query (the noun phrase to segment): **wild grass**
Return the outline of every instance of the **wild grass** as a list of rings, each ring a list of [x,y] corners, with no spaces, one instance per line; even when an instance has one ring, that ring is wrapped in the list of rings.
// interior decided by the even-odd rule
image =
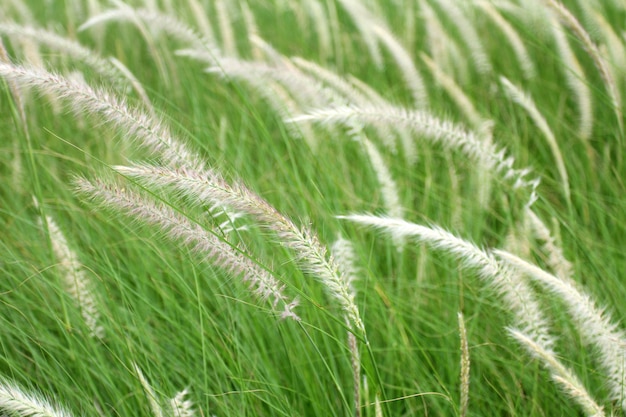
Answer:
[[[0,320],[0,414],[15,416],[125,415],[216,416],[589,415],[625,415],[626,338],[624,329],[626,206],[622,96],[625,41],[620,31],[626,8],[619,2],[396,0],[275,0],[271,1],[173,0],[60,2],[13,0],[0,4],[0,179]]]

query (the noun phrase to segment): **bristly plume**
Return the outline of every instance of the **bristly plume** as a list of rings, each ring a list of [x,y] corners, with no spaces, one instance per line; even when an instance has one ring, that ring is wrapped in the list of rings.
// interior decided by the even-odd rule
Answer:
[[[469,403],[470,370],[470,358],[467,334],[464,317],[460,311],[458,315],[459,332],[460,340],[461,362],[460,391],[460,411],[459,413],[460,417],[466,417]]]
[[[124,132],[123,138],[129,140],[134,139],[143,147],[157,154],[167,163],[173,166],[184,166],[193,167],[198,170],[204,169],[205,163],[192,151],[185,144],[174,137],[162,121],[126,104],[125,100],[107,91],[93,88],[84,83],[78,82],[38,68],[28,68],[10,64],[0,63],[0,76],[12,81],[23,87],[33,88],[42,93],[52,94],[57,97],[66,101],[71,110],[77,114],[91,114],[98,115],[107,123]]]
[[[340,305],[360,334],[365,335],[365,328],[356,305],[348,287],[332,257],[327,257],[327,250],[314,231],[306,227],[299,227],[290,219],[276,210],[271,204],[242,184],[238,183],[229,184],[221,178],[214,175],[208,176],[190,169],[173,169],[164,167],[141,165],[130,167],[114,167],[118,172],[133,179],[148,189],[167,188],[174,191],[187,198],[194,204],[198,205],[219,203],[230,207],[236,211],[246,213],[254,218],[261,225],[277,235],[283,245],[294,252],[303,271],[312,275],[322,283],[327,291]]]
[[[511,100],[524,108],[537,127],[544,136],[552,152],[562,182],[562,186],[565,199],[569,203],[571,199],[570,192],[569,180],[563,157],[557,140],[548,123],[535,104],[533,99],[519,87],[512,83],[507,78],[502,76],[500,81],[504,88],[506,93]]]
[[[536,190],[539,184],[539,179],[527,179],[530,169],[519,169],[513,168],[514,161],[513,157],[507,157],[504,150],[500,150],[489,141],[481,140],[478,134],[468,130],[447,120],[440,119],[427,112],[392,106],[374,107],[340,106],[316,109],[290,119],[294,123],[314,121],[323,124],[331,125],[338,124],[350,127],[358,124],[386,127],[388,132],[401,126],[411,131],[421,139],[439,144],[447,149],[454,149],[458,150],[479,164],[482,168],[495,173],[503,180],[511,181],[513,190],[522,188],[528,190],[529,196],[526,206],[531,206],[537,199]]]
[[[568,85],[570,89],[575,96],[575,101],[578,108],[578,134],[583,141],[587,141],[592,134],[594,121],[592,95],[589,82],[579,61],[571,48],[563,28],[555,19],[551,19],[553,35],[556,43],[557,51],[562,61],[564,68],[564,73]]]
[[[532,289],[520,274],[500,263],[493,255],[462,239],[438,227],[428,227],[409,222],[405,220],[364,214],[354,214],[337,217],[383,231],[393,236],[408,238],[413,238],[452,255],[461,262],[464,267],[476,271],[481,278],[501,296],[506,306],[514,316],[514,321],[528,334],[535,340],[547,349],[551,348],[554,343],[554,338],[548,332],[549,325],[535,297]]]
[[[279,305],[283,307],[283,311],[276,311],[281,318],[300,319],[294,311],[299,301],[288,302],[283,292],[285,287],[266,269],[254,262],[242,251],[230,245],[188,218],[168,207],[143,197],[138,193],[99,181],[90,182],[83,179],[76,179],[75,184],[77,192],[96,202],[100,206],[118,211],[136,220],[145,224],[158,227],[167,238],[183,244],[212,264],[235,276],[239,277],[250,286],[251,291],[262,300],[270,300],[275,310]]]
[[[356,266],[356,255],[351,241],[340,237],[333,244],[331,248],[332,255],[341,273],[341,277],[343,278],[350,289],[352,298],[356,299],[356,290],[353,284],[358,278],[359,271]],[[347,333],[349,347],[351,355],[351,364],[353,375],[355,412],[355,417],[361,417],[361,363],[358,342],[353,332],[349,331]],[[346,316],[345,320],[348,327],[351,326],[349,317]]]
[[[193,402],[187,398],[188,394],[188,389],[184,389],[176,394],[170,401],[170,405],[172,409],[173,417],[195,417],[196,413]]]
[[[573,372],[562,364],[553,351],[547,349],[527,335],[515,329],[509,329],[509,333],[534,357],[541,361],[551,374],[552,378],[560,388],[572,398],[583,409],[587,416],[594,417],[604,417],[605,414],[601,406],[597,404],[580,381]]]
[[[152,413],[154,417],[165,417],[165,414],[159,400],[157,398],[156,394],[154,390],[137,364],[133,362],[132,365],[133,369],[137,376],[148,399]]]
[[[612,396],[612,400],[620,401],[623,409],[626,410],[626,334],[613,323],[608,313],[601,308],[597,307],[590,296],[578,288],[572,280],[559,278],[507,252],[496,250],[495,255],[504,263],[526,275],[547,290],[560,297],[564,302],[580,333],[585,344],[594,346],[599,355],[599,363],[605,371]]]
[[[76,254],[70,247],[65,236],[55,221],[51,216],[45,216],[45,219],[53,251],[59,263],[60,272],[64,279],[65,289],[74,300],[80,311],[86,325],[90,332],[90,336],[100,339],[104,338],[104,328],[99,324],[100,314],[93,293],[93,283],[88,277]]]
[[[573,266],[566,258],[561,247],[557,243],[547,226],[541,220],[531,209],[527,209],[525,218],[526,222],[526,227],[532,237],[538,240],[542,243],[542,249],[546,257],[546,263],[558,278],[563,279],[570,279],[573,274]]]
[[[82,63],[101,76],[105,79],[112,82],[120,88],[126,87],[128,83],[125,76],[108,60],[100,56],[94,51],[71,39],[42,28],[21,25],[10,21],[0,22],[0,34],[21,39],[27,38],[39,44],[59,52],[65,57],[70,57]]]
[[[609,66],[589,34],[571,12],[558,0],[541,0],[547,7],[554,12],[555,16],[565,25],[569,28],[580,41],[583,47],[595,65],[601,77],[610,98],[611,98],[612,104],[620,131],[623,135],[623,120],[621,96],[613,75]]]
[[[524,43],[519,35],[512,25],[507,21],[492,3],[484,1],[474,3],[483,10],[486,14],[499,28],[505,36],[511,46],[519,65],[523,72],[524,78],[531,79],[535,77],[537,73],[536,67],[532,60]]]
[[[73,417],[70,412],[60,407],[54,405],[46,399],[36,394],[28,393],[23,390],[13,383],[4,380],[0,380],[0,415],[4,416],[33,417]]]

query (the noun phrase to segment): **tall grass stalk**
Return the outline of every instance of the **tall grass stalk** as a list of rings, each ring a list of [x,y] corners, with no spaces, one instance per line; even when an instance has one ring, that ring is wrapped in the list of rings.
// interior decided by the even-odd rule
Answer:
[[[461,362],[460,385],[460,394],[459,416],[464,417],[467,415],[469,404],[470,372],[470,357],[467,334],[464,317],[460,311],[458,314],[459,332],[460,340]]]

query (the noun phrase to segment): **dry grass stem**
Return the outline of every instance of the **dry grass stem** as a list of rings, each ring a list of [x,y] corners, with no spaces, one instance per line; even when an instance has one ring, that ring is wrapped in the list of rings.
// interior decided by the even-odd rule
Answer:
[[[464,417],[467,415],[469,400],[470,372],[470,359],[467,335],[463,314],[459,311],[458,316],[459,331],[460,339],[461,361],[460,390],[461,393],[460,400],[459,416]]]

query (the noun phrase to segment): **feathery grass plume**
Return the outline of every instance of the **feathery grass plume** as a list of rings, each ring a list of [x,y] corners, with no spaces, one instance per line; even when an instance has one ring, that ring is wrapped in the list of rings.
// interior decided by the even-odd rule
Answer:
[[[622,409],[626,410],[626,334],[617,325],[613,324],[609,315],[602,309],[597,307],[590,296],[578,288],[572,280],[558,278],[508,252],[496,250],[495,255],[509,266],[525,274],[547,290],[558,296],[563,300],[579,331],[586,345],[594,345],[599,355],[599,364],[605,370],[607,377],[607,382],[611,391],[612,400],[621,402]]]
[[[620,38],[611,25],[603,15],[597,12],[593,12],[592,14],[601,35],[604,39],[606,51],[605,55],[608,55],[608,60],[612,66],[612,70],[616,77],[623,80],[626,75],[624,69],[626,66],[626,47],[622,38]]]
[[[513,27],[490,2],[481,1],[474,4],[479,7],[485,12],[485,13],[496,25],[500,29],[511,46],[516,57],[523,74],[526,79],[533,79],[536,75],[536,68],[521,38],[517,32]]]
[[[165,413],[156,396],[156,394],[153,388],[147,380],[138,365],[134,362],[132,362],[132,366],[137,376],[148,399],[152,413],[154,417],[165,417]]]
[[[77,82],[44,70],[0,63],[0,76],[13,81],[21,86],[33,88],[43,93],[49,93],[66,101],[72,111],[78,114],[92,114],[99,115],[101,119],[123,132],[123,138],[130,140],[134,138],[140,145],[158,155],[168,164],[174,166],[186,166],[200,171],[204,169],[205,163],[183,143],[172,136],[167,127],[161,121],[150,116],[141,111],[126,104],[124,100],[111,93],[101,89],[94,89],[86,84]]]
[[[459,414],[462,417],[466,417],[469,403],[470,368],[470,359],[467,335],[463,314],[459,311],[458,315],[459,333],[460,339],[461,361],[460,392],[461,392]]]
[[[344,102],[338,94],[296,68],[285,59],[280,65],[270,65],[263,63],[227,58],[219,59],[218,65],[208,68],[206,72],[219,74],[224,77],[244,80],[253,86],[257,87],[270,80],[278,82],[286,88],[298,104],[306,108],[313,106],[326,105],[336,102]]]
[[[382,156],[374,144],[368,138],[363,135],[361,141],[369,157],[372,167],[374,170],[381,188],[381,192],[388,216],[396,218],[402,218],[404,214],[404,210],[400,201],[400,194],[396,183],[391,173]],[[400,245],[403,242],[395,242]],[[402,246],[398,246],[399,251]]]
[[[288,60],[260,38],[252,36],[251,43],[267,54],[274,63],[273,65],[263,63],[225,58],[212,62],[208,72],[217,73],[224,77],[230,77],[240,79],[249,84],[271,107],[282,120],[286,120],[298,113],[313,102],[320,103],[333,101],[335,96],[332,91],[288,64]],[[316,136],[311,127],[305,124],[299,126],[299,128],[294,128],[292,124],[286,124],[287,131],[294,138],[304,138],[311,149],[316,150],[318,145]],[[205,57],[197,55],[190,51],[177,51],[194,59],[204,60]],[[211,60],[215,60],[215,56],[211,55],[206,57]]]
[[[375,417],[383,417],[383,413],[381,403],[380,398],[378,394],[376,394],[375,399]]]
[[[576,98],[575,102],[578,108],[579,117],[578,130],[578,134],[586,143],[591,135],[593,127],[593,118],[592,97],[589,85],[582,67],[571,48],[562,27],[556,20],[552,19],[553,34],[556,44],[558,53],[564,65],[565,76],[569,87]]]
[[[353,245],[350,241],[340,237],[335,241],[331,247],[331,253],[336,262],[342,277],[348,285],[353,299],[356,298],[356,290],[352,284],[357,280],[359,271],[356,266],[356,256]],[[351,355],[351,364],[353,375],[354,394],[355,416],[361,417],[361,363],[358,342],[353,332],[349,331],[347,333],[349,347]],[[348,317],[345,317],[346,324],[350,329],[351,325]]]
[[[238,211],[247,213],[256,219],[260,224],[276,234],[284,245],[294,251],[302,268],[321,282],[329,294],[337,301],[352,324],[365,339],[365,328],[349,288],[332,257],[328,258],[326,247],[322,245],[315,233],[308,228],[296,226],[291,220],[279,212],[264,199],[240,183],[230,185],[217,176],[209,177],[204,174],[184,168],[172,169],[165,167],[142,165],[136,165],[132,167],[114,167],[118,172],[133,179],[146,188],[150,189],[167,187],[188,198],[195,204],[219,203]]]
[[[351,75],[347,75],[347,79],[361,94],[365,96],[372,106],[383,107],[391,105],[390,102],[383,97],[369,85]],[[393,128],[399,137],[403,147],[406,161],[410,166],[414,166],[417,162],[418,158],[417,150],[415,142],[409,129],[403,128],[401,125]],[[395,151],[395,147],[394,143],[388,139],[386,141],[387,133],[387,128],[380,129],[376,127],[377,131],[381,138],[391,151]]]
[[[3,2],[1,6],[4,10],[0,10],[6,13],[3,15],[7,16],[14,14],[6,10],[10,6],[17,14],[20,18],[19,20],[31,23],[36,21],[31,10],[30,9],[23,0],[10,0],[7,2]]]
[[[378,68],[382,69],[383,63],[378,44],[382,43],[391,55],[395,62],[410,92],[411,92],[414,104],[418,108],[424,108],[428,107],[428,98],[424,82],[411,57],[407,50],[395,37],[389,27],[362,4],[354,0],[340,0],[341,4],[351,17],[353,21],[361,33],[363,39],[367,44],[373,59]]]
[[[274,278],[271,273],[254,262],[242,251],[232,246],[197,224],[170,208],[147,199],[135,192],[96,180],[92,182],[79,178],[75,180],[76,192],[88,198],[101,207],[115,210],[126,215],[139,222],[149,225],[158,227],[168,239],[183,244],[212,264],[247,283],[254,295],[263,300],[270,300],[274,310],[280,304],[284,307],[282,312],[278,311],[282,318],[300,319],[293,310],[298,304],[297,300],[287,303],[287,297],[283,294],[284,286]],[[119,167],[119,171],[123,171],[123,167]]]
[[[203,38],[211,45],[215,44],[215,34],[211,23],[208,17],[208,14],[201,3],[197,0],[187,0],[187,3],[193,16],[196,21],[197,26],[202,34]]]
[[[10,92],[16,107],[18,116],[22,125],[23,131],[26,138],[29,143],[30,141],[30,135],[27,122],[27,118],[21,93],[17,84],[15,81],[9,80],[8,84]],[[11,62],[3,42],[0,37],[0,62],[10,64]],[[15,157],[15,162],[21,160],[16,152]],[[21,171],[21,168],[18,168],[18,171]],[[15,142],[15,143],[17,147],[17,142]]]
[[[371,14],[360,1],[352,0],[339,0],[339,2],[344,9],[350,16],[360,34],[363,41],[368,49],[371,58],[377,69],[382,70],[384,66],[384,63],[381,51],[380,52],[379,40],[375,33],[371,30]]]
[[[163,32],[176,41],[186,45],[192,48],[203,48],[210,44],[208,40],[204,39],[186,24],[171,15],[148,9],[136,9],[131,7],[120,1],[115,1],[118,7],[114,9],[110,9],[99,14],[91,17],[77,29],[80,31],[84,31],[92,27],[111,22],[129,22],[135,24],[139,30],[143,32],[145,28],[141,25],[147,25],[147,28],[156,32]],[[143,33],[144,36],[148,42],[150,37]]]
[[[288,58],[283,55],[277,50],[269,43],[262,38],[258,34],[254,34],[249,36],[250,43],[259,49],[262,56],[258,61],[263,61],[278,67],[289,68],[289,62]]]
[[[508,97],[514,102],[524,108],[537,127],[543,134],[552,152],[561,179],[564,196],[569,205],[571,202],[571,194],[568,174],[564,162],[562,154],[556,139],[551,129],[546,120],[537,108],[532,98],[520,88],[512,83],[505,77],[501,76],[500,81]]]
[[[303,6],[313,23],[314,28],[319,46],[320,60],[325,61],[331,56],[333,50],[330,24],[327,15],[321,2],[316,0],[303,0]]]
[[[605,415],[602,407],[597,404],[573,372],[562,364],[558,359],[555,353],[535,341],[523,332],[515,329],[509,329],[509,333],[534,357],[540,360],[550,373],[552,378],[558,386],[576,402],[583,410],[587,416],[594,417],[604,417]]]
[[[138,95],[151,117],[156,118],[157,116],[152,103],[145,90],[138,79],[134,75],[122,62],[113,57],[109,57],[111,62],[126,78],[130,83],[135,91]]]
[[[457,77],[464,81],[467,81],[468,73],[467,59],[461,51],[456,41],[449,35],[448,31],[444,26],[436,12],[426,0],[420,0],[419,5],[421,20],[425,27],[427,44],[430,55],[440,68],[450,73],[457,69]]]
[[[80,311],[86,326],[89,330],[89,335],[98,339],[104,339],[104,328],[99,324],[100,312],[98,311],[97,302],[93,294],[93,282],[88,278],[82,265],[79,261],[77,255],[70,247],[64,234],[54,219],[50,216],[45,215],[45,220],[50,240],[54,254],[58,261],[60,272],[64,280],[64,285],[67,292],[72,297]],[[43,220],[40,219],[40,224],[42,228],[46,228],[43,224]]]
[[[298,57],[292,57],[290,61],[299,68],[331,88],[348,102],[356,104],[372,104],[371,97],[362,92],[346,79],[334,72],[311,61]],[[376,101],[387,102],[376,93]]]
[[[223,0],[215,0],[214,3],[216,13],[220,32],[222,50],[224,51],[227,56],[236,57],[239,55],[237,50],[235,36],[232,24],[232,20],[231,16],[232,10],[230,10],[229,3],[227,3]]]
[[[445,90],[450,96],[467,119],[474,128],[479,128],[486,120],[479,115],[472,102],[463,91],[461,87],[457,84],[455,80],[449,76],[427,55],[423,53],[420,53],[420,57],[430,70],[432,74],[437,81]]]
[[[542,249],[547,256],[546,263],[558,278],[563,279],[568,279],[572,277],[573,273],[573,266],[565,257],[561,248],[558,244],[548,228],[541,220],[531,209],[527,209],[525,218],[527,228],[530,232],[531,236],[543,242]]]
[[[54,405],[48,400],[36,394],[26,392],[13,383],[0,378],[0,415],[5,415],[25,417],[72,417],[71,413],[65,409],[58,406]]]
[[[439,5],[441,10],[445,13],[454,24],[458,30],[461,38],[469,50],[476,69],[480,74],[485,75],[491,73],[493,69],[488,56],[484,48],[480,38],[472,22],[467,18],[466,13],[456,4],[461,4],[450,0],[435,0]]]
[[[387,26],[379,22],[372,22],[372,29],[371,29],[392,56],[395,61],[408,88],[411,93],[413,99],[413,103],[416,108],[429,108],[429,100],[422,76],[417,69],[412,58],[406,49],[395,37]]]
[[[240,0],[239,4],[241,11],[246,30],[247,37],[250,41],[251,54],[254,61],[263,61],[263,55],[259,47],[255,45],[252,41],[252,37],[259,37],[260,39],[260,34],[256,19],[248,4],[247,0]]]
[[[513,168],[514,158],[505,156],[505,150],[498,150],[491,142],[482,140],[474,133],[466,130],[448,121],[437,118],[427,112],[411,110],[405,108],[392,106],[376,107],[342,106],[312,110],[305,114],[290,119],[291,123],[313,121],[325,124],[340,124],[352,126],[356,123],[386,127],[401,127],[412,130],[416,136],[440,144],[447,149],[457,149],[489,171],[499,174],[502,180],[511,180],[513,189],[523,188],[528,190],[530,195],[527,206],[532,205],[537,198],[536,189],[539,183],[539,179],[529,179],[525,177],[530,173],[530,169],[519,169]]]
[[[126,75],[109,61],[101,57],[94,51],[73,40],[42,28],[21,25],[14,22],[6,21],[0,23],[0,34],[7,36],[18,38],[22,41],[28,39],[38,44],[59,52],[65,57],[70,57],[82,63],[107,80],[112,81],[117,87],[127,87]]]
[[[524,332],[530,335],[543,346],[550,347],[555,342],[548,332],[548,324],[535,298],[532,290],[526,281],[522,279],[521,275],[500,264],[495,257],[469,242],[459,238],[448,232],[438,227],[427,227],[399,219],[363,214],[353,214],[336,217],[386,232],[391,235],[406,238],[411,237],[452,255],[461,262],[464,267],[477,271],[478,275],[502,297],[504,303],[514,316],[514,321],[521,326]]]
[[[557,18],[574,33],[581,43],[584,49],[590,57],[599,72],[612,103],[616,116],[620,131],[623,135],[623,119],[621,103],[621,97],[616,84],[612,73],[610,69],[595,43],[592,40],[590,36],[573,14],[558,0],[541,0],[549,9],[553,11]]]
[[[193,402],[187,398],[188,393],[188,389],[184,389],[176,394],[170,401],[170,406],[172,409],[173,417],[195,417],[196,413]]]

